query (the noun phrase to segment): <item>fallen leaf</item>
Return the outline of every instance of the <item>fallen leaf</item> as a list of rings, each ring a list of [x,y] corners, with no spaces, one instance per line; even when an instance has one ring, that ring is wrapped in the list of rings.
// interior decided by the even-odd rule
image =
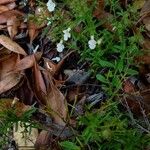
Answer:
[[[6,23],[8,19],[12,16],[23,17],[24,14],[17,10],[9,10],[11,11],[7,11],[0,14],[0,24],[2,24]]]
[[[0,81],[0,94],[1,94],[9,90],[18,84],[23,76],[22,74],[18,73],[11,73],[13,74],[9,74],[3,78],[4,79]]]
[[[0,58],[0,68],[1,66],[0,71],[0,80],[1,80],[11,72],[12,69],[13,71],[15,64],[16,66],[16,64],[18,57],[16,54],[11,54],[4,56],[4,54],[2,58]],[[5,50],[4,48],[3,50]]]
[[[44,104],[42,105],[46,105],[46,101],[47,101],[46,97],[47,91],[44,80],[42,76],[41,72],[39,68],[39,66],[35,61],[33,69],[34,83],[34,90],[37,97],[39,101],[39,103]]]
[[[45,149],[49,149],[48,148],[50,145],[49,146],[50,142],[51,136],[49,131],[43,130],[42,130],[38,136],[36,140],[35,147],[37,149],[42,149],[40,150],[44,149],[47,150]]]
[[[0,5],[5,4],[12,3],[10,2],[15,2],[17,0],[0,0]]]
[[[19,46],[16,42],[13,41],[8,37],[4,35],[0,35],[0,44],[2,45],[11,51],[12,51],[19,54],[26,55],[27,55],[23,48]]]
[[[3,56],[4,57],[10,54],[12,52],[10,51],[4,47],[3,47],[1,48],[0,49],[0,62],[2,57],[3,60]]]
[[[5,92],[9,90],[15,86],[19,83],[23,75],[19,72],[20,73],[14,73],[10,71],[14,68],[14,67],[18,59],[18,55],[14,54],[9,54],[11,55],[6,55],[6,56],[1,58],[0,61],[0,72],[1,70],[0,77],[0,94]]]
[[[54,118],[55,123],[59,123],[58,124],[63,126],[65,125],[65,121],[67,117],[67,108],[65,98],[63,95],[54,84],[52,75],[51,74],[49,71],[42,69],[42,74],[37,63],[35,63],[34,68],[34,77],[35,81],[34,86],[35,93],[41,104],[45,105],[46,108],[48,113]]]
[[[70,55],[74,53],[74,51],[69,52],[67,55],[65,55],[61,61],[57,64],[52,61],[48,59],[44,58],[45,66],[45,67],[49,72],[50,70],[51,75],[53,76],[58,75],[61,70],[62,67],[63,69],[63,66],[65,62],[65,61]]]
[[[33,67],[35,63],[35,61],[39,61],[42,55],[42,53],[41,52],[37,52],[37,53],[27,56],[17,62],[15,67],[14,70],[13,68],[14,72],[23,70]]]
[[[11,38],[12,40],[17,33],[18,33],[18,29],[20,25],[20,20],[15,16],[13,16],[8,19],[10,20],[7,20],[7,29],[9,34]]]
[[[11,10],[13,9],[17,6],[15,2],[11,2],[13,3],[9,3],[4,6],[7,6],[8,9]]]
[[[10,3],[6,5],[0,5],[0,14],[7,11],[14,9],[16,7],[16,3],[15,2],[11,2],[13,3]]]
[[[146,50],[150,50],[150,39],[146,38],[145,38],[143,43],[142,44],[142,45],[145,51]]]
[[[123,85],[123,88],[124,92],[130,94],[128,93],[132,93],[135,92],[135,88],[133,83],[130,82],[132,81],[126,80]]]
[[[140,15],[143,16],[143,15],[148,13],[149,11],[150,13],[150,0],[146,0],[148,1],[145,1],[145,3],[141,10]]]
[[[30,45],[32,42],[37,36],[39,32],[38,28],[37,27],[36,23],[31,20],[29,20],[28,23],[28,29],[30,41]]]
[[[67,118],[67,107],[65,97],[63,95],[54,84],[52,78],[50,74],[49,75],[49,84],[50,84],[48,89],[46,90],[48,91],[47,94],[47,101],[46,106],[48,109],[50,114],[53,116],[55,123],[59,123],[58,124],[63,126],[64,124],[65,126],[65,122]],[[50,111],[49,109],[50,107]]]
[[[0,8],[0,14],[4,12],[9,10],[9,8],[5,6],[1,5]]]
[[[136,58],[136,62],[146,64],[150,64],[150,55],[142,55],[144,56],[140,56]]]

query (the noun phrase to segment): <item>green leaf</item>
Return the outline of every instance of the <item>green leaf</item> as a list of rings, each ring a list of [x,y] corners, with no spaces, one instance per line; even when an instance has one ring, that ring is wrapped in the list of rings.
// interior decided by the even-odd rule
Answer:
[[[108,83],[107,79],[102,75],[101,74],[97,74],[96,77],[98,80],[104,83]]]
[[[133,75],[137,75],[138,73],[138,71],[132,69],[128,69],[127,72],[127,74],[133,76]]]
[[[120,89],[121,87],[121,80],[117,77],[119,76],[114,76],[114,78],[112,80],[112,85],[115,87]]]
[[[123,60],[119,60],[116,65],[118,70],[120,71],[118,72],[122,72],[123,70]]]
[[[99,60],[99,64],[103,67],[107,67],[114,68],[114,64],[108,61],[103,60]]]
[[[69,141],[63,141],[65,142],[61,142],[60,144],[63,149],[64,150],[81,150],[81,148],[74,143]]]

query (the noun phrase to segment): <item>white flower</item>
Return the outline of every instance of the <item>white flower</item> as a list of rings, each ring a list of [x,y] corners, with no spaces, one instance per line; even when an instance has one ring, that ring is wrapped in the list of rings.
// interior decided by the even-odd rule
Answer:
[[[59,61],[61,60],[60,57],[56,57],[51,59],[54,61],[60,62]]]
[[[61,40],[57,45],[57,51],[59,52],[63,52],[64,48],[63,41]]]
[[[56,4],[51,0],[49,0],[47,3],[47,7],[50,12],[53,12],[55,8]]]
[[[94,40],[94,36],[91,36],[91,38],[88,42],[89,48],[91,49],[95,49],[96,45],[97,42]]]
[[[64,41],[67,41],[71,36],[70,32],[71,28],[69,28],[63,31],[64,35]]]

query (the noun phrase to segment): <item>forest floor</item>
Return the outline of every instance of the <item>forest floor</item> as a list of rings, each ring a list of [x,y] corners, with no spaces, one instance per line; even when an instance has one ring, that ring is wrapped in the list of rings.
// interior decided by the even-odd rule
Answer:
[[[150,0],[71,0],[5,0],[0,0],[0,149],[5,150],[26,150],[30,149],[43,150],[150,150]]]

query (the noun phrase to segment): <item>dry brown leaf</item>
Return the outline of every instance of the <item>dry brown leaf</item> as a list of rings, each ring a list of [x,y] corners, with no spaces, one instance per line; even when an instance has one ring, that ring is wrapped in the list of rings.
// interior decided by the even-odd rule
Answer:
[[[145,26],[145,29],[146,27],[147,31],[150,31],[150,15],[146,17],[144,17],[143,22]]]
[[[18,29],[20,25],[20,20],[15,16],[13,16],[8,19],[10,20],[7,20],[7,29],[9,34],[11,38],[12,40],[17,33],[18,33]]]
[[[17,0],[0,0],[0,5],[5,4],[12,3],[10,2],[15,2]]]
[[[32,42],[37,36],[39,32],[36,24],[35,25],[35,21],[34,23],[31,19],[28,23],[28,29],[30,40],[30,45]]]
[[[42,55],[42,53],[41,52],[37,52],[37,53],[27,56],[17,62],[15,68],[13,70],[15,71],[13,72],[18,71],[19,71],[27,69],[33,67],[36,60],[39,61]]]
[[[1,80],[11,72],[11,70],[13,70],[16,64],[18,57],[16,54],[12,54],[4,56],[0,59],[0,65],[1,63],[0,68],[1,66],[0,71],[0,80]]]
[[[150,55],[142,55],[144,56],[140,56],[136,58],[136,60],[139,64],[139,62],[145,64],[150,64]]]
[[[11,11],[7,11],[0,14],[0,24],[2,24],[6,23],[8,19],[12,16],[23,17],[24,14],[17,10],[9,10]]]
[[[50,72],[52,76],[56,73],[57,68],[57,64],[56,64],[52,61],[46,58],[44,58],[45,65],[46,69],[48,69]]]
[[[19,72],[20,73],[14,73],[11,71],[14,67],[19,58],[18,55],[14,54],[10,54],[10,55],[3,56],[0,60],[0,94],[9,90],[15,86],[19,83],[23,75]]]
[[[3,58],[5,56],[10,54],[12,52],[10,51],[4,47],[0,48],[0,62],[2,57]]]
[[[149,11],[150,13],[150,0],[147,0],[141,10],[141,14],[139,15],[143,16],[143,15],[148,13]]]
[[[7,11],[14,9],[16,7],[16,3],[15,2],[11,2],[13,3],[10,3],[6,5],[0,5],[0,14]]]
[[[123,88],[124,92],[130,94],[128,93],[132,93],[136,91],[135,90],[134,84],[131,83],[131,81],[127,80],[124,82]]]
[[[35,148],[38,149],[42,149],[40,150],[45,149],[45,150],[48,149],[49,146],[51,146],[47,144],[50,144],[50,138],[51,136],[49,131],[42,130],[38,136],[35,144]]]
[[[16,42],[13,41],[8,37],[4,35],[0,35],[0,44],[2,45],[11,51],[12,51],[19,54],[26,55],[27,55],[23,48],[19,46]]]
[[[23,76],[22,74],[18,73],[11,73],[13,74],[9,74],[3,78],[0,82],[0,94],[1,94],[9,90],[18,84]]]
[[[46,98],[47,90],[45,85],[44,80],[42,76],[41,72],[39,68],[39,66],[35,61],[33,70],[34,80],[34,90],[38,99],[39,99],[39,102],[44,105],[46,105]]]
[[[10,9],[6,6],[0,5],[0,14],[4,12],[9,10]]]
[[[57,124],[64,126],[65,124],[65,123],[67,116],[67,107],[65,98],[61,92],[60,92],[56,86],[53,81],[53,77],[52,77],[51,73],[45,70],[42,71],[44,72],[42,72],[44,76],[45,81],[49,82],[47,84],[46,82],[47,88],[47,94],[45,98],[46,104],[46,108],[48,109],[48,113],[50,113],[54,119],[55,123],[59,123]]]
[[[48,72],[50,72],[52,76],[57,75],[60,71],[64,64],[66,59],[72,54],[75,52],[73,51],[70,52],[66,55],[65,55],[61,61],[57,64],[56,64],[52,61],[48,59],[44,58],[45,66],[46,69],[50,71]]]
[[[39,68],[38,64],[35,63],[34,68],[34,77],[35,81],[34,86],[35,93],[37,97],[41,104],[45,105],[49,114],[54,118],[55,123],[57,123],[61,125],[65,125],[65,121],[67,117],[67,110],[65,98],[63,95],[54,84],[51,73],[45,70],[42,71],[42,74]]]
[[[4,6],[7,6],[8,9],[11,10],[15,8],[17,6],[15,2],[11,2],[13,3],[10,3]]]
[[[142,44],[142,45],[145,51],[146,50],[150,50],[150,39],[146,38],[145,38],[143,43]]]

